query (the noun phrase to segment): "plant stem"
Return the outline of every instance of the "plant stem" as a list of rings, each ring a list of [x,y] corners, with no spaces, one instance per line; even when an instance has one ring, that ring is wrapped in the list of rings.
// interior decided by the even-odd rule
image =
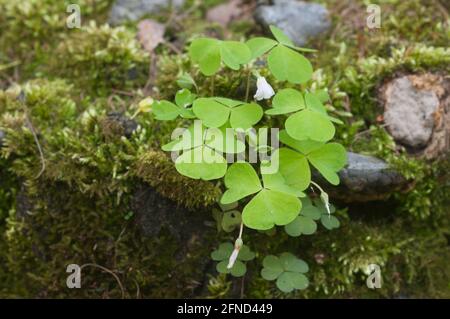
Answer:
[[[245,101],[248,102],[249,94],[250,84],[250,80],[251,72],[250,68],[247,68],[247,75],[246,86]]]
[[[238,239],[242,239],[243,227],[243,222],[241,221],[239,234]]]
[[[323,190],[318,184],[311,180],[311,184],[312,184],[320,190],[320,192],[325,192]]]

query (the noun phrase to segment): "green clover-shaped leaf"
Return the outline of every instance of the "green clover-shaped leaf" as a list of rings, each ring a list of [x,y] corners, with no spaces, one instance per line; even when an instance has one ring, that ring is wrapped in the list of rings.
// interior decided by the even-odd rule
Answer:
[[[279,43],[276,47],[271,50],[267,58],[268,66],[270,70],[277,80],[282,81],[287,81],[291,83],[298,84],[304,83],[311,79],[313,69],[311,63],[301,54]]]
[[[285,148],[282,148],[277,151],[279,155],[280,166],[279,169],[285,180],[287,185],[297,190],[304,190],[308,187],[310,183],[311,177],[308,164],[306,158],[300,154],[289,149]]]
[[[266,114],[272,115],[292,113],[285,122],[286,130],[291,137],[297,140],[313,140],[323,142],[330,140],[334,136],[335,130],[332,122],[334,119],[328,116],[326,109],[319,98],[315,95],[311,93],[307,93],[303,94],[295,89],[290,88],[280,90],[275,96],[272,103],[272,108],[266,111]]]
[[[206,146],[203,145],[196,148],[186,151],[176,159],[175,164],[177,171],[181,174],[194,179],[211,180],[220,178],[225,175],[227,168],[227,163],[225,158],[214,150]]]
[[[318,207],[313,205],[311,201],[308,197],[304,197],[306,198],[302,198],[302,210],[300,211],[300,215],[303,216],[310,218],[313,220],[319,220],[326,210],[322,203],[322,207]],[[334,206],[330,205],[330,209],[334,209]]]
[[[278,44],[278,42],[272,39],[267,38],[263,37],[256,37],[247,41],[246,43],[250,50],[252,59],[255,59],[261,56],[270,50]]]
[[[204,125],[208,127],[220,127],[229,121],[232,128],[250,129],[255,124],[259,122],[263,115],[263,110],[257,103],[248,103],[222,98],[199,98],[193,102],[193,112],[201,121],[202,119]]]
[[[206,129],[205,134],[204,143],[209,147],[219,152],[223,153],[232,154],[241,153],[245,151],[245,143],[237,138],[235,130],[230,128],[226,125],[219,128],[210,128]]]
[[[262,188],[259,177],[256,172],[250,164],[246,163],[235,163],[229,167],[226,176],[225,174],[224,182],[227,189],[224,193],[221,199],[221,204],[227,204],[235,202],[243,198],[253,194],[261,190]]]
[[[227,169],[227,162],[221,153],[239,153],[245,150],[245,146],[243,142],[237,139],[235,135],[225,126],[220,128],[205,129],[203,126],[194,124],[184,131],[179,137],[162,147],[163,151],[184,151],[175,161],[175,166],[178,172],[193,179],[199,179],[208,180],[220,178],[224,176]]]
[[[347,154],[344,147],[337,143],[329,143],[324,145],[320,148],[313,151],[308,154],[307,157],[310,162],[331,184],[335,185],[339,184],[339,177],[336,172],[340,170],[346,165],[347,161]]]
[[[329,99],[331,99],[329,94],[326,90],[322,89],[321,89],[314,91],[314,95],[320,100],[320,102],[324,103],[331,100]]]
[[[263,176],[263,180],[266,188],[294,195],[298,197],[303,197],[304,195],[303,191],[310,185],[311,176],[309,166],[306,157],[299,153],[286,148],[282,148],[275,151],[272,155],[272,163],[275,159],[279,159],[278,171],[274,174],[265,174],[265,169],[262,168]]]
[[[329,214],[323,202],[318,198],[316,198],[313,203],[308,197],[304,197],[306,198],[302,198],[302,208],[298,217],[293,221],[284,227],[286,233],[293,237],[297,237],[301,235],[310,235],[314,233],[317,229],[317,225],[315,221],[320,220],[323,226],[329,230],[337,228],[340,226],[339,220],[334,216]],[[332,205],[330,205],[330,212],[331,214],[335,212],[335,207]]]
[[[177,82],[178,86],[183,89],[190,89],[193,87],[197,88],[198,90],[197,85],[195,81],[189,73],[183,73],[178,77]]]
[[[321,142],[325,142],[333,138],[335,131],[333,123],[328,115],[325,107],[319,99],[313,93],[305,93],[304,97],[306,108],[288,117],[285,123],[287,133],[293,138],[297,140],[308,140],[308,139]]]
[[[194,62],[199,64],[201,73],[207,76],[215,74],[219,69],[222,61],[227,66],[234,70],[238,70],[241,65],[250,61],[251,57],[251,51],[245,43],[234,41],[222,41],[217,39],[205,38],[199,38],[192,41],[189,50],[189,55]]]
[[[276,40],[269,39],[261,37],[253,38],[246,42],[251,52],[251,57],[255,59],[269,52],[267,60],[268,62],[268,66],[273,75],[280,81],[287,81],[298,84],[306,82],[311,78],[313,70],[311,63],[301,54],[295,51],[307,51],[312,52],[313,50],[296,47],[290,39],[278,28],[274,26],[269,26]]]
[[[256,37],[251,39],[246,42],[247,46],[249,47],[252,54],[252,59],[255,59],[263,55],[268,52],[278,44],[280,44],[290,48],[298,51],[311,52],[316,52],[317,50],[306,48],[299,47],[294,44],[286,34],[280,29],[272,25],[270,29],[276,40],[271,39],[263,37]]]
[[[262,186],[259,178],[253,167],[248,163],[235,163],[229,167],[225,179],[225,185],[228,189],[223,195],[221,201],[224,204],[236,201],[253,194],[257,193],[244,208],[242,214],[242,218],[243,222],[247,227],[259,230],[266,230],[271,228],[275,225],[284,225],[290,223],[297,215],[301,207],[301,202],[296,196],[285,192],[284,187],[276,187],[276,185],[272,184]]]
[[[287,225],[283,226],[287,234],[293,237],[297,237],[303,234],[304,235],[310,235],[316,232],[317,228],[317,224],[316,223],[312,218],[304,216],[297,216],[292,222]]]
[[[301,202],[296,196],[281,192],[265,189],[263,189],[245,206],[242,217],[245,225],[250,228],[260,230],[266,230],[271,228],[276,225],[285,225],[291,222],[296,216],[301,206]]]
[[[272,106],[273,108],[266,111],[266,114],[273,115],[283,114],[295,112],[305,108],[305,103],[303,95],[298,91],[291,88],[286,88],[288,89],[283,89],[277,92],[272,101]]]
[[[321,218],[321,222],[323,226],[329,230],[339,228],[340,224],[339,220],[334,216],[332,215],[328,215],[322,215]]]
[[[186,108],[192,104],[196,97],[196,95],[192,93],[187,89],[182,89],[178,91],[175,96],[175,101],[178,106],[184,108]]]
[[[328,181],[332,184],[335,185],[339,184],[339,176],[336,174],[347,164],[347,154],[344,147],[337,143],[324,143],[310,140],[300,141],[294,139],[284,130],[279,133],[280,141],[285,144],[304,155],[308,160],[324,177]]]
[[[236,277],[242,277],[246,272],[246,266],[244,262],[254,259],[255,255],[249,248],[247,245],[243,245],[240,250],[236,260],[232,268],[228,269],[227,267],[229,259],[234,249],[234,247],[232,243],[227,242],[220,245],[218,249],[212,252],[211,257],[214,261],[218,261],[219,262],[216,267],[216,270],[221,273],[229,273]]]
[[[304,289],[308,286],[309,282],[304,273],[308,272],[309,268],[307,264],[302,260],[289,253],[282,253],[279,257],[271,255],[265,257],[263,261],[263,268],[261,271],[261,276],[265,279],[270,281],[273,280],[277,280],[276,283],[277,287],[282,291],[287,293],[292,291],[295,289]]]
[[[275,26],[271,25],[269,28],[277,41],[282,44],[291,47],[295,47],[295,45],[289,37],[279,28]]]
[[[153,114],[155,115],[155,119],[163,121],[167,121],[176,119],[180,114],[180,108],[176,105],[171,102],[163,100],[161,101],[155,101],[152,107]]]
[[[178,91],[175,98],[176,104],[165,100],[157,101],[153,104],[152,108],[155,119],[164,121],[173,120],[180,116],[187,119],[192,119],[196,117],[189,106],[191,105],[195,98],[195,94],[191,93],[188,89],[183,89]]]
[[[336,210],[334,206],[330,204],[330,215],[328,212],[323,202],[318,198],[314,200],[314,204],[321,213],[320,221],[325,228],[329,230],[335,229],[340,227],[340,223],[338,219],[333,215],[332,215],[335,211]]]

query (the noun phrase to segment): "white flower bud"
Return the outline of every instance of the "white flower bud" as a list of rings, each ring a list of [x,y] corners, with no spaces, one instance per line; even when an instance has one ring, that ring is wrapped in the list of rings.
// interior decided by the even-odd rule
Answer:
[[[227,267],[227,269],[231,269],[234,265],[236,261],[240,250],[243,244],[243,243],[242,239],[238,238],[235,242],[234,250],[230,256],[229,261]]]
[[[258,76],[257,81],[257,90],[255,96],[254,94],[254,98],[258,101],[265,99],[270,99],[275,93],[273,89],[269,83],[268,83],[264,77]]]

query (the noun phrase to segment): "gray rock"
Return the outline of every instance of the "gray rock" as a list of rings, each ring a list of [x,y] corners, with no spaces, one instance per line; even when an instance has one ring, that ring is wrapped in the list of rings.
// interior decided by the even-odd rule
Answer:
[[[293,41],[297,46],[303,46],[307,43],[309,39],[317,37],[328,30],[331,25],[328,11],[323,5],[316,3],[307,3],[302,1],[288,0],[276,0],[273,5],[262,5],[257,8],[254,15],[256,21],[262,25],[266,30],[271,25],[275,25],[284,31]]]
[[[385,199],[394,192],[398,191],[402,191],[406,189],[409,183],[400,173],[390,168],[388,164],[382,160],[369,156],[348,152],[348,165],[338,173],[341,181],[339,185],[335,187],[330,185],[326,187],[332,196],[346,202],[364,202],[376,200],[381,200]],[[324,179],[319,177],[319,181],[324,183]]]
[[[396,141],[408,147],[415,148],[421,148],[426,146],[432,135],[435,124],[434,114],[438,111],[440,102],[438,97],[435,92],[426,90],[420,90],[415,87],[407,75],[403,77],[398,78],[387,84],[385,91],[385,101],[384,120],[390,133]]]
[[[113,5],[110,13],[109,22],[110,24],[115,25],[122,23],[126,21],[136,21],[146,15],[151,14],[158,14],[161,10],[166,9],[171,7],[169,6],[179,7],[184,4],[185,0],[117,0]]]
[[[122,127],[124,136],[128,138],[130,138],[135,130],[137,129],[138,125],[136,121],[125,116],[123,113],[119,112],[109,112],[107,115],[109,120],[110,120],[118,124]]]

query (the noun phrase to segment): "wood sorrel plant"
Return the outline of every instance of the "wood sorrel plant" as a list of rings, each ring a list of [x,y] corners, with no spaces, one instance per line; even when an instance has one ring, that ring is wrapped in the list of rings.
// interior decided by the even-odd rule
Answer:
[[[334,122],[340,121],[328,115],[324,104],[330,97],[324,92],[300,91],[294,88],[280,89],[270,101],[265,102],[265,109],[256,102],[240,101],[224,97],[208,96],[209,92],[192,93],[187,87],[197,87],[191,76],[185,74],[178,81],[184,88],[176,94],[175,103],[163,100],[152,103],[152,111],[156,119],[166,121],[179,117],[197,121],[181,133],[173,135],[174,140],[163,146],[163,150],[182,153],[175,160],[175,166],[179,173],[194,179],[212,180],[223,178],[225,191],[219,202],[223,212],[216,210],[214,214],[220,225],[227,233],[239,228],[239,234],[235,244],[223,243],[212,254],[212,258],[218,262],[217,271],[239,277],[246,273],[246,262],[254,258],[255,254],[243,244],[242,235],[244,227],[259,230],[269,230],[277,226],[283,226],[287,234],[294,237],[313,234],[317,228],[316,221],[320,220],[324,227],[330,230],[339,226],[339,221],[332,215],[334,208],[328,203],[328,196],[319,185],[311,180],[311,165],[329,182],[336,186],[339,182],[338,172],[346,163],[346,151],[342,145],[328,142],[335,136]],[[246,42],[225,41],[209,38],[200,38],[193,40],[189,48],[189,55],[192,61],[198,65],[202,74],[213,77],[223,65],[237,71],[243,66],[257,74],[253,62],[266,56],[268,69],[279,82],[286,81],[295,85],[303,84],[311,80],[313,69],[311,64],[300,52],[313,51],[297,47],[280,29],[271,26],[275,40],[258,36]],[[277,287],[284,292],[307,288],[309,279],[304,275],[308,270],[308,264],[289,253],[284,253],[279,256],[266,256],[263,261],[262,277],[268,280],[276,280]],[[242,155],[246,149],[254,147],[254,141],[260,138],[251,128],[261,123],[264,113],[269,117],[278,116],[286,117],[284,128],[277,134],[282,147],[274,148],[268,145],[258,145],[259,150],[263,148],[270,153],[270,159],[251,162],[248,157]],[[264,78],[258,77],[255,100],[270,99],[274,92]],[[320,191],[320,199],[311,200],[303,193],[311,184]],[[229,166],[229,154],[241,154],[239,160]],[[266,167],[276,159],[277,171],[271,171]],[[253,133],[243,139],[238,137],[241,132]]]

